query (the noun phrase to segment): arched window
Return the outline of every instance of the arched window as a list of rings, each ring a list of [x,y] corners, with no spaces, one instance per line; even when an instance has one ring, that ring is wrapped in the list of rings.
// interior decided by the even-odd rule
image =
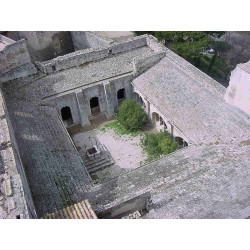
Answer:
[[[96,115],[100,113],[99,99],[98,97],[94,97],[90,99],[90,103],[91,113],[92,115]]]
[[[175,141],[178,143],[181,148],[184,147],[188,146],[188,144],[183,138],[179,137],[175,137]]]
[[[123,87],[121,90],[120,88],[117,92],[117,98],[118,100],[122,100],[126,98],[126,95],[125,90]]]
[[[71,119],[72,121],[72,116],[71,112],[70,107],[66,106],[67,107],[63,107],[61,110],[61,114],[63,121],[70,120]]]

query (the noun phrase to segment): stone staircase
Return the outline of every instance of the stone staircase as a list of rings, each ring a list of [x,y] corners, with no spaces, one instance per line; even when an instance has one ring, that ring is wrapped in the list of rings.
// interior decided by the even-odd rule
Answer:
[[[90,174],[102,169],[111,165],[114,164],[114,161],[111,155],[104,145],[99,145],[99,146],[101,150],[100,156],[95,158],[96,159],[89,159],[86,155],[85,151],[81,151],[79,152],[82,159],[87,170]]]

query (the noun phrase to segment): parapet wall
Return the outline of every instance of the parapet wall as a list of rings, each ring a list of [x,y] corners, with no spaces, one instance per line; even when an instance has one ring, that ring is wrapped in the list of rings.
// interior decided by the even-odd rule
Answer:
[[[166,55],[165,51],[159,51],[161,52],[156,52],[153,54],[149,56],[144,57],[136,60],[133,60],[133,66],[134,76],[138,76],[139,75],[143,72],[147,70],[147,69],[151,67],[155,64]]]
[[[6,44],[7,45],[15,43],[15,41],[11,39],[0,34],[0,42]]]
[[[14,133],[10,125],[8,115],[4,107],[4,101],[2,95],[0,91],[0,201],[0,218],[9,218],[13,219],[18,218],[35,218],[36,216],[28,185],[26,178],[24,174],[23,167],[20,163],[17,155],[15,144],[15,140],[13,140],[13,135]]]
[[[12,42],[7,45],[4,49],[0,51],[0,83],[3,82],[15,79],[15,78],[24,77],[33,74],[35,74],[37,71],[33,64],[31,62],[30,56],[27,47],[26,41],[23,39],[16,42]],[[2,38],[0,39],[4,39],[6,38]]]
[[[86,63],[101,59],[120,53],[130,51],[130,50],[145,46],[147,45],[147,35],[143,35],[138,37],[132,38],[122,42],[116,42],[111,45],[100,48],[80,50],[63,56],[61,56],[51,60],[43,62],[35,62],[38,69],[47,74],[58,71],[67,69],[72,67],[79,66]]]
[[[105,38],[102,37],[92,32],[82,31],[71,31],[71,35],[75,51],[90,48],[97,48],[109,45],[112,41],[111,39]]]

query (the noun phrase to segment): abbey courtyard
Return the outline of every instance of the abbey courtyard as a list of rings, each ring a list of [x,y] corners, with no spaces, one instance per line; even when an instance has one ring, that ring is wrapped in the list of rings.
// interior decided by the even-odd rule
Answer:
[[[248,218],[250,214],[250,88],[250,62],[238,64],[231,74],[229,84],[227,88],[166,47],[153,36],[148,34],[136,36],[130,32],[85,32],[81,31],[63,32],[19,32],[0,32],[0,84],[1,89],[0,104],[0,218],[70,218],[74,219],[131,218],[149,219],[190,218]],[[147,123],[139,134],[120,133],[117,129],[117,116],[122,105],[126,100],[134,100],[142,109],[147,117]],[[149,158],[142,144],[142,139],[145,134],[157,134],[165,132],[171,136],[172,141],[178,145],[178,150],[154,159]]]

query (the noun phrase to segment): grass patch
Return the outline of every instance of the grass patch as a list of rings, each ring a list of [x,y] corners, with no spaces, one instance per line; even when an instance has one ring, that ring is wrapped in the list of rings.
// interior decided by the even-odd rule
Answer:
[[[171,135],[166,131],[158,133],[150,134],[152,133],[145,133],[145,135],[142,139],[142,144],[144,148],[148,155],[147,163],[148,162],[160,158],[161,156],[169,154],[179,149],[180,148],[178,143],[172,140]]]
[[[113,129],[117,134],[122,135],[130,135],[134,136],[139,135],[143,132],[141,130],[135,131],[130,131],[125,128],[118,120],[115,120],[115,121],[108,123],[98,129],[100,131],[104,132],[108,129]]]

